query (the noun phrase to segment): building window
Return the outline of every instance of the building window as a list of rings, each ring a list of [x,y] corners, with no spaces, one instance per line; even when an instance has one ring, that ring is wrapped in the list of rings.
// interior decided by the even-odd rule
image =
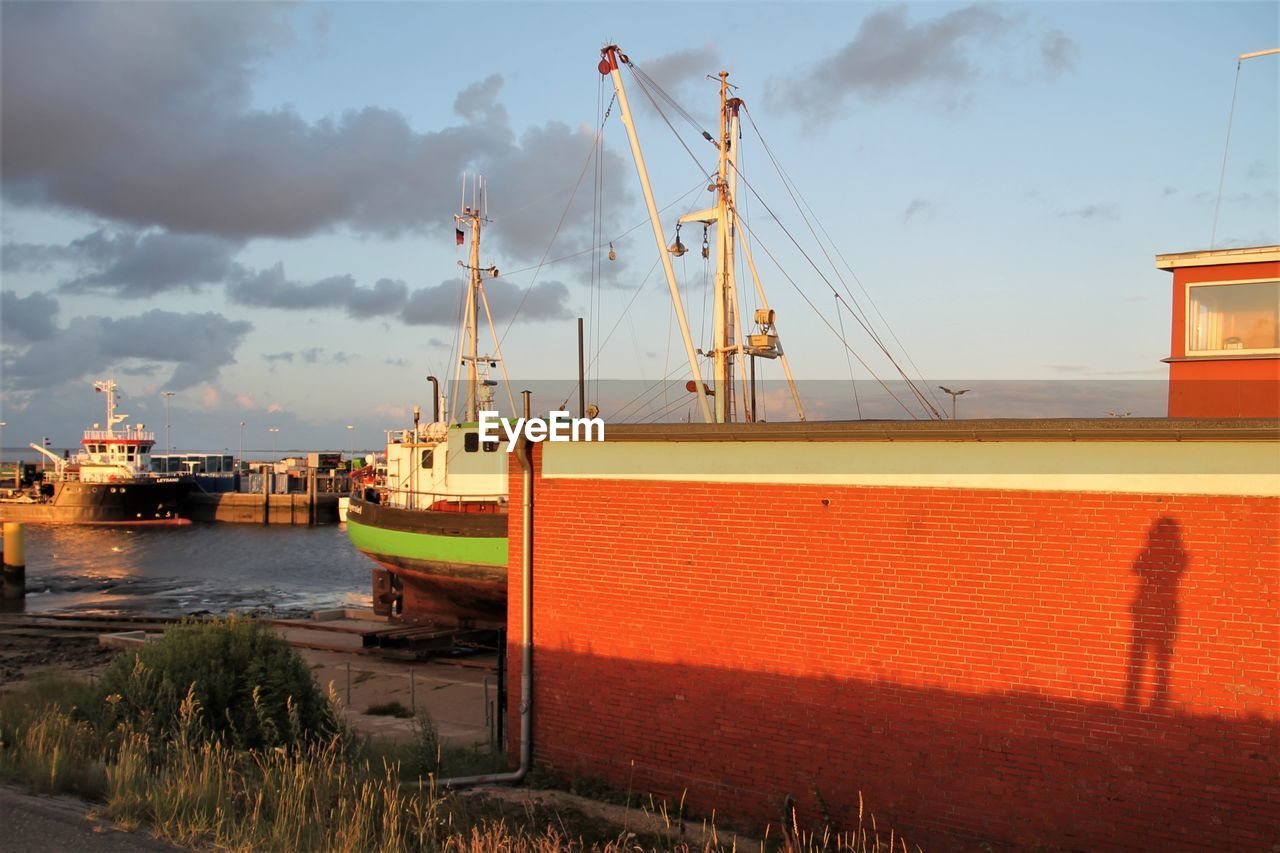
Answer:
[[[1193,284],[1188,285],[1187,354],[1248,354],[1280,352],[1280,280],[1263,281]]]
[[[476,453],[479,449],[479,437],[477,432],[468,432],[464,434],[464,451],[468,453]]]
[[[483,448],[484,452],[493,452],[497,451],[499,446],[499,441],[493,441],[483,442]]]
[[[425,449],[421,451],[420,462],[420,467],[423,469],[429,469],[433,467],[433,449]]]

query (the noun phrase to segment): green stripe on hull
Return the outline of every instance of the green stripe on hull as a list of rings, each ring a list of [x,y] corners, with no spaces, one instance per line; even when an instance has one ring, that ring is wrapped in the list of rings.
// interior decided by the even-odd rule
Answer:
[[[366,553],[418,561],[505,567],[508,562],[508,537],[480,537],[452,536],[392,530],[366,525],[347,519],[348,538],[356,548]]]

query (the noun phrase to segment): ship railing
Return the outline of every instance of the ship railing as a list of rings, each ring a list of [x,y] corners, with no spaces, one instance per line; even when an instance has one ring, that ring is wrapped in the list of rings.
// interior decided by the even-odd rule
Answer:
[[[470,500],[477,501],[486,500],[503,501],[508,498],[507,493],[452,493],[414,490],[409,488],[397,488],[384,485],[376,486],[380,492],[418,498],[429,498],[433,502],[440,500],[448,500],[455,501]]]
[[[155,433],[151,431],[125,430],[116,431],[100,430],[84,430],[84,439],[97,441],[118,440],[132,440],[155,441]]]

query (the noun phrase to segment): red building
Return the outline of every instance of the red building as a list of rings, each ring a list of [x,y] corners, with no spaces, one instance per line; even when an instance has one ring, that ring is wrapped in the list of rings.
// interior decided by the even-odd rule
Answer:
[[[1157,255],[1156,267],[1173,272],[1172,338],[1171,342],[1168,416],[1177,418],[1280,417],[1280,246],[1260,247]]]

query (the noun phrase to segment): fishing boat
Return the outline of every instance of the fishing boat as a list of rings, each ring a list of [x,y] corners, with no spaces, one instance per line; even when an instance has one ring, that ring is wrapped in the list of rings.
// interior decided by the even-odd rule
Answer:
[[[94,382],[95,391],[106,395],[106,429],[97,424],[84,432],[80,448],[74,457],[63,458],[34,443],[29,446],[47,458],[54,466],[32,482],[19,484],[0,497],[0,520],[8,522],[141,525],[190,523],[179,513],[181,500],[191,486],[190,477],[151,472],[150,455],[155,442],[155,433],[146,430],[144,424],[124,425],[129,415],[116,413],[117,384],[110,379]]]
[[[493,392],[485,371],[502,363],[500,357],[481,356],[476,348],[480,309],[488,316],[482,281],[497,270],[479,266],[481,212],[473,205],[456,217],[458,244],[470,232],[469,272],[462,333],[468,349],[456,365],[467,368],[465,407],[458,421],[439,417],[441,397],[436,387],[433,422],[421,425],[416,411],[413,426],[388,435],[385,473],[351,499],[347,521],[351,542],[379,565],[374,574],[374,608],[396,619],[502,626],[506,619],[508,454],[480,441],[477,415]],[[715,132],[698,128],[701,137],[716,147],[716,165],[706,171],[709,205],[675,218],[675,239],[668,246],[621,72],[629,69],[658,113],[675,100],[613,44],[603,48],[597,70],[614,84],[614,100],[602,107],[597,126],[601,132],[615,105],[626,132],[688,366],[690,400],[700,419],[709,424],[754,423],[762,420],[756,401],[756,372],[764,362],[776,362],[782,370],[797,419],[807,419],[781,339],[777,313],[769,304],[746,234],[761,244],[738,207],[739,151],[746,108],[723,70],[718,76],[718,122]],[[703,233],[702,250],[709,286],[710,340],[696,347],[671,259],[687,253],[680,228],[700,226]],[[869,332],[873,327],[842,280],[848,301],[824,278],[836,297],[836,310],[850,311]],[[924,407],[928,418],[939,413],[900,368],[881,338],[871,336]],[[848,352],[856,356],[843,334],[843,321],[830,322],[814,309]],[[591,412],[584,402],[580,327],[579,413]],[[598,240],[592,251],[609,246],[609,260],[615,259],[612,241]],[[663,115],[665,126],[674,130],[672,119]]]
[[[456,420],[445,415],[438,380],[434,379],[433,418],[423,424],[419,407],[414,407],[413,426],[387,431],[385,470],[353,492],[347,508],[346,528],[351,544],[377,564],[372,577],[374,610],[395,620],[481,628],[505,626],[506,617],[508,453],[500,452],[499,442],[480,442],[477,413],[492,408],[495,384],[488,371],[503,364],[483,282],[500,274],[495,266],[480,266],[481,229],[486,220],[482,182],[474,183],[473,202],[455,216],[458,245],[470,238],[469,262],[458,264],[468,271],[460,336],[464,351],[457,364],[467,375],[456,379],[464,405]],[[479,349],[480,312],[485,316],[495,354],[483,355]]]

